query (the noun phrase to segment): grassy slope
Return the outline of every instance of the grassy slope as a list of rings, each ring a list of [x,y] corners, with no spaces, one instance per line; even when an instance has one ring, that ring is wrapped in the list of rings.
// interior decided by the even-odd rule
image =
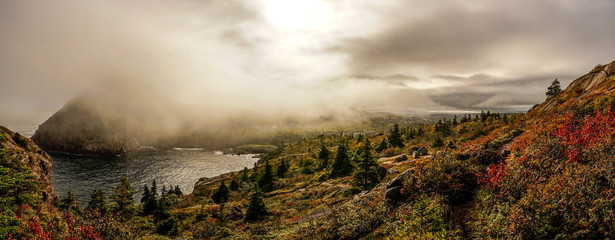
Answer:
[[[404,153],[410,155],[416,147],[428,146],[429,156],[397,162],[384,159],[378,162],[390,171],[375,188],[364,191],[352,185],[353,177],[328,178],[332,165],[323,168],[318,155],[322,143],[332,152],[328,162],[332,162],[340,142],[347,142],[351,159],[360,145],[358,137],[335,134],[328,134],[286,145],[264,156],[275,171],[282,161],[291,167],[285,176],[276,178],[273,191],[264,194],[264,201],[270,214],[262,221],[248,222],[243,220],[249,197],[248,191],[263,173],[265,163],[246,172],[247,181],[242,180],[244,172],[225,174],[200,184],[192,194],[170,196],[172,221],[158,220],[153,215],[139,216],[140,206],[135,206],[128,214],[112,212],[103,215],[89,212],[61,212],[54,210],[30,210],[29,224],[33,216],[46,220],[55,215],[65,227],[49,226],[50,220],[42,221],[43,232],[61,236],[76,235],[69,229],[91,229],[94,235],[121,239],[181,237],[191,239],[365,239],[461,238],[580,239],[613,238],[615,222],[615,153],[615,115],[613,108],[615,82],[612,63],[609,68],[601,68],[576,80],[568,89],[531,110],[527,115],[515,114],[507,117],[497,114],[486,114],[455,125],[446,120],[443,124],[420,125],[402,124],[405,142],[404,148],[390,148],[372,156],[376,158]],[[384,197],[387,182],[408,169],[414,170],[402,185],[402,201],[388,204]],[[231,191],[227,204],[221,205],[212,203],[211,196],[222,180],[228,185],[233,180],[239,183],[239,190]],[[374,149],[389,134],[371,134],[368,137]],[[159,227],[169,222],[174,223],[174,231],[161,232]],[[433,146],[437,137],[455,147]],[[420,126],[422,134],[413,134]]]

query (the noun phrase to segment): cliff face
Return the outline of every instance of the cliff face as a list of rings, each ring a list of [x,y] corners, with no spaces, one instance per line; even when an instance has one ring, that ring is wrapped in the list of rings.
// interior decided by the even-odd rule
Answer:
[[[0,138],[0,148],[5,150],[2,160],[14,159],[20,162],[33,171],[32,173],[38,182],[39,190],[40,188],[43,201],[49,202],[58,197],[51,183],[51,177],[52,165],[50,156],[36,145],[33,141],[14,132],[3,126],[0,126],[0,133],[3,137]]]

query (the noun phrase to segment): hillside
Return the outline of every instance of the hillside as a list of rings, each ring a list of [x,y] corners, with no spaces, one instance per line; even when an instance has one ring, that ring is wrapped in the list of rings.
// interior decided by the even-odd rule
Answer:
[[[33,143],[33,141],[14,132],[3,126],[0,126],[0,156],[2,159],[2,165],[4,168],[29,170],[37,184],[42,200],[46,202],[50,202],[57,197],[56,193],[51,184],[51,177],[52,165],[50,156]]]
[[[527,114],[519,113],[511,115],[487,112],[476,115],[464,115],[427,124],[404,122],[391,124],[385,131],[361,134],[330,133],[280,146],[273,151],[266,153],[255,168],[198,180],[191,194],[183,194],[177,189],[153,185],[145,186],[140,205],[134,205],[131,187],[127,181],[119,183],[113,193],[95,192],[86,210],[77,208],[70,199],[63,199],[59,206],[77,222],[72,225],[88,231],[79,233],[81,238],[149,239],[449,239],[611,239],[615,237],[615,116],[614,109],[615,63],[598,66],[588,74],[577,79],[564,90],[531,109]],[[54,236],[65,236],[70,233],[56,227],[46,227],[41,230]],[[105,195],[110,196],[110,205],[105,202]]]
[[[29,139],[11,131],[4,126],[0,126],[0,239],[5,239],[17,233],[22,223],[23,209],[37,206],[50,204],[57,199],[56,193],[51,184],[51,173],[52,167],[51,158],[43,151],[39,148]]]
[[[237,192],[231,190],[226,209],[230,209],[224,223],[213,225],[206,233],[198,228],[188,228],[206,238],[246,238],[257,235],[263,238],[288,239],[307,239],[317,236],[321,239],[499,238],[542,239],[596,239],[613,238],[615,222],[615,172],[614,151],[615,115],[613,111],[615,63],[599,66],[573,82],[562,92],[531,109],[527,115],[516,114],[511,116],[489,113],[457,119],[443,119],[436,124],[402,126],[403,147],[392,147],[389,140],[393,133],[363,137],[330,135],[289,145],[265,157],[265,162],[274,169],[279,168],[282,163],[290,165],[287,175],[277,178],[272,191],[264,194],[264,202],[271,214],[256,225],[241,221],[241,211],[248,203],[247,191],[252,182],[261,182],[267,167],[262,165],[248,173],[228,174],[220,178],[203,181],[195,186],[194,196],[205,201],[219,188],[221,181],[242,183]],[[368,143],[380,158],[377,163],[388,170],[373,188],[366,188],[356,183],[357,174],[364,157],[360,149]],[[339,177],[332,176],[337,148],[346,144],[354,166],[354,173]],[[403,153],[410,157],[418,147],[428,147],[428,155],[416,159],[400,157],[383,158]],[[318,155],[323,146],[331,151],[328,165]],[[205,212],[220,211],[216,204],[211,203],[200,206]],[[210,222],[220,222],[219,214],[212,214]],[[388,140],[389,144],[385,149],[378,149],[380,143]],[[227,227],[236,233],[223,233]],[[181,209],[182,215],[191,209]]]

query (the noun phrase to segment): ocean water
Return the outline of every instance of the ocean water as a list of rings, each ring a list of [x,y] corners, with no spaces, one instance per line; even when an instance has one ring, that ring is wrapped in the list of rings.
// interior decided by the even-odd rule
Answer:
[[[127,177],[134,189],[139,191],[135,196],[135,200],[139,200],[144,184],[151,185],[152,181],[156,180],[159,192],[163,185],[170,186],[179,186],[184,194],[191,193],[197,180],[202,177],[211,177],[233,171],[241,170],[245,167],[252,168],[257,160],[253,155],[225,155],[220,152],[205,151],[201,149],[172,149],[163,151],[154,149],[143,149],[143,150],[125,157],[95,157],[52,154],[53,165],[52,174],[52,183],[60,197],[66,196],[68,190],[71,189],[80,203],[85,204],[90,199],[91,193],[97,188],[101,186],[106,193],[111,193],[122,177]]]
[[[156,180],[159,192],[163,185],[170,186],[179,186],[184,194],[191,193],[196,182],[202,177],[212,177],[228,172],[240,170],[245,167],[252,168],[258,159],[252,157],[255,155],[227,155],[214,151],[208,151],[197,148],[177,148],[166,150],[159,150],[151,148],[146,148],[135,153],[122,157],[102,157],[80,156],[61,154],[51,154],[53,167],[52,166],[51,182],[60,197],[65,197],[69,189],[74,193],[79,203],[83,206],[88,202],[93,191],[101,186],[108,196],[123,176],[127,178],[137,192],[135,196],[135,202],[139,201],[144,184],[151,185],[152,181]],[[14,123],[6,126],[15,131],[30,138],[38,127],[34,124],[18,124]]]

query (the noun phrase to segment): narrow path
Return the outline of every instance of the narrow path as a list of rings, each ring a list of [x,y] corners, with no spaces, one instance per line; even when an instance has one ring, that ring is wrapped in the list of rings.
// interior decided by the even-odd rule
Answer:
[[[470,232],[471,234],[471,212],[474,206],[474,200],[470,200],[462,204],[453,208],[453,230],[459,231],[461,235],[462,239],[471,239]]]

